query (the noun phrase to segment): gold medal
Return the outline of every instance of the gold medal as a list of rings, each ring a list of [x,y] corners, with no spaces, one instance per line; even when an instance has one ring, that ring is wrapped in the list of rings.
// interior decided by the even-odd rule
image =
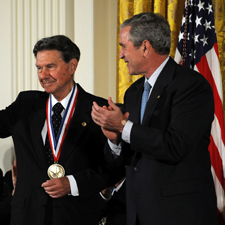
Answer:
[[[53,164],[49,167],[47,172],[50,179],[59,178],[63,177],[65,176],[65,172],[64,168],[59,164],[55,163]]]

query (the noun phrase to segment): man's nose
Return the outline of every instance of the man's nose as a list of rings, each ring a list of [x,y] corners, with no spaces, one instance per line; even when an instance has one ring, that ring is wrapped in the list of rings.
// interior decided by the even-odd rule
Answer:
[[[123,49],[121,49],[119,53],[119,58],[121,59],[125,58],[124,57]]]
[[[41,78],[45,78],[49,76],[49,70],[47,68],[43,67],[41,71],[40,70],[39,75]]]

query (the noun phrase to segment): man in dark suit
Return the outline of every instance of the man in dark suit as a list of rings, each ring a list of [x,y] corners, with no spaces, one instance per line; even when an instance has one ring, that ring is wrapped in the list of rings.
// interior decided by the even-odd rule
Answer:
[[[156,225],[217,225],[217,208],[215,190],[211,172],[210,157],[208,149],[211,126],[214,116],[214,102],[211,87],[204,77],[195,71],[177,64],[169,56],[171,41],[169,23],[160,15],[149,12],[136,15],[126,21],[121,25],[120,38],[121,50],[119,56],[127,63],[130,75],[143,74],[144,76],[131,85],[125,93],[124,104],[126,113],[122,114],[109,97],[109,106],[100,107],[97,103],[93,102],[92,113],[92,119],[101,127],[109,140],[105,150],[107,159],[113,167],[124,163],[126,167],[127,224]]]
[[[91,115],[92,102],[96,101],[99,105],[106,105],[107,101],[99,97],[94,96],[84,91],[80,85],[74,82],[74,76],[80,56],[79,48],[68,38],[62,35],[42,39],[36,43],[33,50],[36,60],[36,64],[39,81],[46,92],[36,91],[29,91],[21,92],[13,103],[4,110],[0,111],[0,138],[12,136],[15,148],[17,163],[17,179],[15,192],[11,202],[12,209],[11,214],[11,224],[22,225],[29,224],[38,225],[51,224],[56,225],[69,224],[89,225],[98,223],[100,212],[104,203],[100,196],[99,192],[118,181],[104,164],[103,150],[106,139],[101,130],[92,120]]]

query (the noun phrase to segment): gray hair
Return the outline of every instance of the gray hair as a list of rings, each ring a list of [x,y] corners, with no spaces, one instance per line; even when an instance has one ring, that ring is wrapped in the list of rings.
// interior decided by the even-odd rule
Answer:
[[[165,18],[160,14],[158,13],[148,12],[146,13],[142,13],[135,15],[131,18],[126,20],[121,24],[120,29],[123,29],[124,27],[131,26],[129,37],[129,40],[134,43],[134,47],[139,48],[142,44],[144,40],[148,40],[153,48],[157,54],[164,55],[168,54],[170,53],[171,41],[171,32],[169,24]]]

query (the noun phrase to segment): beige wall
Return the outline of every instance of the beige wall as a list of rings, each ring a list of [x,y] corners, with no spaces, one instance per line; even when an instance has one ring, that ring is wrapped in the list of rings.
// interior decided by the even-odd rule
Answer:
[[[1,70],[0,77],[0,97],[0,109],[4,108],[12,102],[20,91],[34,89],[42,90],[38,82],[34,65],[35,61],[32,53],[32,49],[37,40],[43,37],[58,34],[64,34],[70,37],[81,48],[81,59],[75,74],[75,80],[87,91],[106,98],[110,95],[115,101],[116,97],[116,44],[117,8],[117,0],[19,0],[0,0],[0,26],[1,30],[0,41],[1,45],[0,52],[0,66]],[[0,139],[0,167],[5,172],[11,168],[11,164],[14,158],[14,152],[11,138]]]

